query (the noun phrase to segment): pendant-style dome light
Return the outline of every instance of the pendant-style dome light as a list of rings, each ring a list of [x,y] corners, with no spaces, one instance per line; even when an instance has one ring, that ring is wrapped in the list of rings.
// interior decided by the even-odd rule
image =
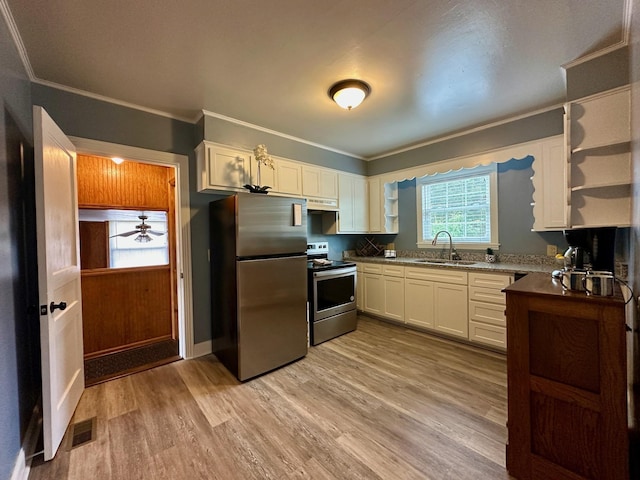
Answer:
[[[329,96],[341,107],[348,110],[355,108],[368,96],[371,90],[368,84],[362,81],[353,79],[349,79],[347,80],[339,81],[329,89]]]

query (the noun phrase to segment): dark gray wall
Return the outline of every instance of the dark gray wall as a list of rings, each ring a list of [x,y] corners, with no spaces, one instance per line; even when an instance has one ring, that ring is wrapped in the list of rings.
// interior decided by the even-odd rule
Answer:
[[[33,169],[33,142],[30,85],[15,47],[5,23],[0,20],[0,103],[2,110],[0,121],[0,306],[0,410],[2,417],[0,424],[0,478],[10,479],[28,423],[41,391],[40,380],[39,326],[37,312],[28,309],[28,305],[37,305],[37,271],[35,255]]]
[[[572,101],[596,93],[629,84],[629,47],[623,47],[605,55],[596,58],[588,62],[582,63],[567,69],[566,71],[567,93],[567,100]]]
[[[32,84],[33,104],[43,106],[53,119],[67,135],[150,149],[153,150],[193,156],[195,145],[195,132],[193,124],[95,99],[38,84]]]
[[[208,203],[217,197],[216,195],[196,193],[196,166],[194,150],[196,145],[197,125],[78,95],[33,83],[32,92],[34,104],[43,106],[62,129],[68,135],[127,145],[159,151],[188,155],[190,165],[191,241],[192,256],[193,308],[194,341],[198,343],[211,338],[209,294],[208,241],[208,218],[207,213]]]
[[[446,140],[427,145],[416,149],[388,156],[369,162],[368,175],[375,175],[468,155],[551,136],[563,134],[563,108],[558,108],[549,111]]]
[[[232,123],[210,116],[204,116],[204,138],[209,141],[221,143],[245,149],[252,149],[259,144],[267,145],[269,153],[273,155],[296,160],[307,163],[315,164],[329,168],[365,175],[367,170],[367,165],[365,161],[353,157],[292,140],[276,135],[264,132],[248,127]]]
[[[521,160],[514,160],[498,165],[499,239],[501,245],[498,253],[546,255],[546,244],[556,245],[561,253],[566,249],[566,242],[561,232],[548,232],[540,233],[531,231],[533,223],[532,203],[533,187],[530,178],[533,173],[532,167],[533,157]],[[396,248],[400,250],[415,250],[417,238],[417,222],[416,183],[414,179],[399,183],[399,204],[401,232],[396,237]]]
[[[366,235],[358,234],[324,235],[322,228],[322,219],[321,215],[315,214],[308,214],[307,234],[309,242],[316,242],[327,241],[329,244],[329,258],[337,260],[342,258],[344,251],[351,250],[355,250],[359,247],[366,245],[366,239],[370,239],[377,244],[384,245],[395,241],[396,235],[380,235],[370,234]]]

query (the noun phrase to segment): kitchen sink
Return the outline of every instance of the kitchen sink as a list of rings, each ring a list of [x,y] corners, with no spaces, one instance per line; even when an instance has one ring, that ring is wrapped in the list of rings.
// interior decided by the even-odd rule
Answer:
[[[436,259],[435,259],[419,259],[415,262],[421,263],[439,265],[472,265],[478,263],[477,261],[461,260]]]

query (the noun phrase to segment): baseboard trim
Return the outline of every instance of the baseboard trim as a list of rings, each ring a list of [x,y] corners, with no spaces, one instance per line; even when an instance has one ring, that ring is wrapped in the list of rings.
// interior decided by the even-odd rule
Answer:
[[[193,345],[192,356],[191,358],[194,358],[210,354],[212,353],[212,340],[207,341],[198,343]]]
[[[31,465],[41,427],[42,419],[38,403],[34,408],[25,436],[23,443],[17,457],[12,475],[10,480],[28,480]]]

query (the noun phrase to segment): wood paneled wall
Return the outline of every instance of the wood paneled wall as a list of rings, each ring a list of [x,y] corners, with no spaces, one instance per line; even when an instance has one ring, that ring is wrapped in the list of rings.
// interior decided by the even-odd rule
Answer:
[[[170,266],[156,266],[124,269],[104,269],[81,272],[82,288],[84,339],[84,351],[85,359],[108,353],[172,338],[172,324],[167,319],[171,317],[172,302],[169,294],[171,282],[169,272]]]
[[[105,221],[98,222],[90,221],[79,221],[80,248],[81,266],[81,270],[101,268],[109,268],[109,224]]]
[[[82,292],[85,359],[146,344],[169,339],[177,339],[177,288],[175,212],[175,172],[174,168],[127,161],[118,165],[108,158],[78,154],[78,202],[80,208],[144,210],[162,210],[167,212],[169,252],[169,265],[161,267],[148,267],[125,269],[111,269],[98,267],[108,267],[108,231],[104,247],[93,243],[96,237],[88,232],[81,236],[81,251],[89,253],[100,248],[105,248],[106,263],[101,264],[105,259],[93,255],[82,264]],[[93,244],[87,246],[86,239]]]
[[[168,197],[169,191],[167,185],[173,175],[173,169],[165,167],[135,162],[126,161],[119,165],[107,158],[78,154],[78,201],[80,208],[118,208],[142,210],[169,210],[169,204],[174,202]]]

